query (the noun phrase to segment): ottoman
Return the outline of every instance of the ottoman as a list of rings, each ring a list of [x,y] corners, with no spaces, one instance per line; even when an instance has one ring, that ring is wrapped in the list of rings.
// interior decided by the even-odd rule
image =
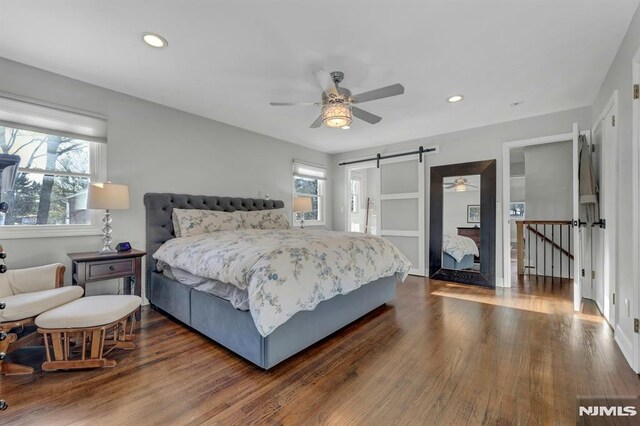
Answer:
[[[42,365],[43,371],[104,367],[114,367],[117,361],[104,358],[114,349],[135,349],[133,342],[134,315],[141,303],[141,297],[132,295],[104,295],[81,298],[43,313],[36,317],[35,323],[38,327],[38,332],[43,335],[47,359]]]

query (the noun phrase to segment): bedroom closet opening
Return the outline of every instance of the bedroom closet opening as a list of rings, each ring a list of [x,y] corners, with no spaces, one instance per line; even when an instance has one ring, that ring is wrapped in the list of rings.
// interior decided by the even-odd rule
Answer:
[[[353,232],[369,233],[375,235],[379,235],[376,210],[378,204],[379,184],[378,171],[375,166],[367,166],[367,167],[348,169],[348,187],[349,201],[347,206],[348,212],[348,231]]]

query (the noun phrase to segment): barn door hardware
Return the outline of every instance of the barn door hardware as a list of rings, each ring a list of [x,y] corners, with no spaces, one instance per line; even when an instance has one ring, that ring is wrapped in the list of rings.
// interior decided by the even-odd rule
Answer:
[[[342,162],[337,165],[341,166],[359,163],[372,161],[376,161],[377,168],[379,168],[381,160],[405,156],[419,154],[419,161],[422,162],[423,160],[423,155],[430,152],[435,152],[437,148],[425,148],[421,145],[418,150],[409,152],[394,154],[386,155],[376,154],[376,157],[358,160]]]

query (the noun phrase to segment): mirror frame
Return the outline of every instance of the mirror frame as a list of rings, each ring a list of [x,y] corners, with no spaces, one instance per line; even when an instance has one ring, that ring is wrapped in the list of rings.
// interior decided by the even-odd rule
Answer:
[[[430,240],[429,249],[430,257],[429,266],[430,278],[447,281],[478,285],[488,287],[495,288],[496,254],[496,159],[472,162],[430,167]],[[481,208],[480,231],[480,273],[448,269],[442,269],[443,217],[444,196],[443,185],[444,178],[473,175],[480,174],[480,204]]]

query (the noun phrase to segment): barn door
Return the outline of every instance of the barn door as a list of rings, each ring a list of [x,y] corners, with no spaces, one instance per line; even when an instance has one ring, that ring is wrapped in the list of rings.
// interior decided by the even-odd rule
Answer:
[[[379,199],[377,215],[380,226],[380,235],[389,240],[410,260],[413,266],[409,273],[413,275],[425,276],[425,216],[424,212],[425,190],[425,161],[420,161],[418,154],[380,161],[379,184]]]

